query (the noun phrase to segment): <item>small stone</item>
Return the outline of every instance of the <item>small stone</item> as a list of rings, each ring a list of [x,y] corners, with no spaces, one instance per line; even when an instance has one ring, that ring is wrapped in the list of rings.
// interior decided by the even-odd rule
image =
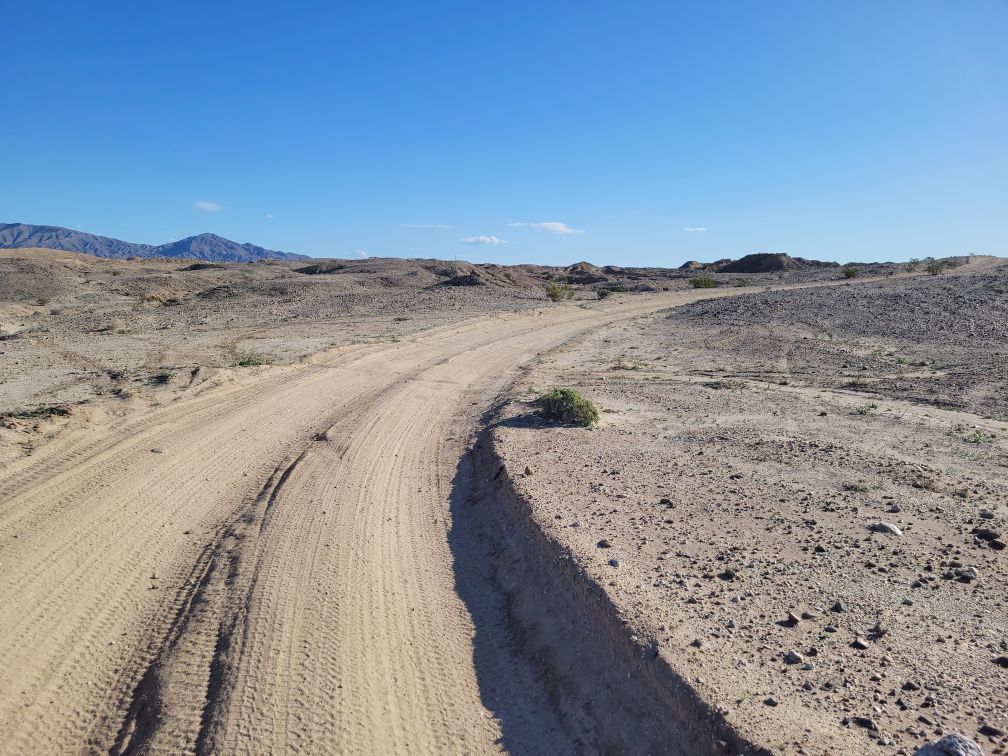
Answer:
[[[859,636],[851,642],[850,646],[858,650],[867,650],[869,646],[868,642]]]
[[[831,606],[830,611],[836,613],[844,613],[845,609],[844,605],[838,600]]]
[[[158,447],[156,447],[150,449],[151,453],[159,454],[163,453],[163,449]]]
[[[873,532],[898,536],[902,536],[902,531],[894,525],[886,522],[881,521],[871,525],[870,528]]]
[[[788,650],[784,655],[784,659],[785,663],[790,664],[798,664],[804,662],[804,657],[799,653],[793,650]]]
[[[902,510],[899,504],[893,502],[887,510],[888,513],[900,513]]]
[[[979,575],[978,571],[973,567],[964,567],[956,570],[956,577],[962,582],[971,582],[977,579]]]
[[[789,611],[786,619],[784,623],[791,627],[797,626],[801,621],[800,617],[793,612]]]
[[[780,703],[773,697],[771,696],[764,699],[763,703],[768,706],[772,707],[776,707]]]
[[[697,638],[692,641],[690,645],[695,648],[701,648],[703,644],[702,640],[698,638]]]
[[[598,548],[606,549],[611,548],[611,542],[607,539],[603,538],[596,543]]]
[[[980,510],[979,515],[981,519],[989,520],[994,519],[995,515],[993,511],[987,510]]]
[[[853,724],[863,728],[876,731],[879,729],[877,723],[872,719],[868,717],[854,716],[851,720]]]
[[[1001,655],[994,658],[994,663],[1003,668],[1008,668],[1008,656]]]
[[[737,574],[734,569],[728,568],[723,571],[724,572],[719,573],[718,577],[723,580],[728,581],[734,580]]]
[[[150,579],[155,580],[159,577],[157,572],[152,572]]]
[[[615,568],[619,567],[619,563],[618,559],[614,558],[613,558],[608,561],[608,563],[610,566]]]
[[[532,476],[533,474],[531,467],[527,466],[526,465],[524,472],[525,476]]]
[[[983,756],[983,752],[976,743],[962,735],[956,734],[950,734],[935,743],[928,744],[916,750],[913,756]]]

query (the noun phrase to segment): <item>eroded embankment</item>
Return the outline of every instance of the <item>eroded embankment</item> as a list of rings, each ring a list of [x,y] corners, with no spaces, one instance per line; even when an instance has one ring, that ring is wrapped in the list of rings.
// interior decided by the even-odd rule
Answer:
[[[600,585],[589,576],[566,547],[551,537],[537,524],[530,503],[519,494],[494,442],[493,426],[501,411],[499,406],[486,415],[484,428],[459,466],[456,490],[465,492],[453,501],[454,528],[481,540],[491,588],[500,593],[514,652],[532,664],[575,750],[608,753],[665,754],[766,754],[738,733],[660,657],[656,645],[636,636]],[[479,665],[479,612],[472,607],[472,591],[461,591],[477,621],[476,659]],[[507,746],[508,711],[488,700],[487,704],[501,718]]]

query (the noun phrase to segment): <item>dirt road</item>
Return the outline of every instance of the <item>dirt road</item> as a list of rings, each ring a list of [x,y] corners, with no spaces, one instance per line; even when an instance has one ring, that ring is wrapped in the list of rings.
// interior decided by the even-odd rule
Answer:
[[[75,428],[3,473],[0,488],[0,748],[7,753],[112,752],[481,752],[502,750],[500,721],[486,708],[495,696],[511,696],[510,711],[542,748],[562,748],[563,740],[527,668],[501,657],[490,690],[474,668],[473,622],[456,589],[457,571],[449,545],[451,480],[478,415],[528,359],[586,330],[710,294],[690,292],[636,299],[629,302],[480,317],[400,343],[360,346],[320,356],[310,364],[237,373],[233,381],[200,395],[122,419]],[[521,725],[508,737],[520,745]]]

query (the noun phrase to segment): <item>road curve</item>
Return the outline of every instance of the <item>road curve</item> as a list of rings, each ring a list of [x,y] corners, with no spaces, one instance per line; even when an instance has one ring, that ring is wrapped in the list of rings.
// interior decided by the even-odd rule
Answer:
[[[75,428],[0,474],[0,749],[7,753],[436,752],[500,752],[501,725],[486,707],[473,662],[473,623],[458,593],[449,542],[451,479],[480,411],[506,386],[523,363],[591,328],[706,296],[707,291],[632,298],[628,302],[484,316],[418,335],[404,343],[361,346],[319,356],[307,364],[245,373],[206,393],[122,419]],[[548,707],[530,687],[526,706],[530,727],[550,731]]]
[[[69,430],[0,474],[0,753],[261,753],[265,752],[458,753],[571,750],[531,672],[517,659],[503,657],[492,664],[492,680],[474,668],[473,619],[459,593],[459,549],[450,547],[452,479],[481,413],[536,354],[613,322],[704,298],[746,291],[708,290],[632,297],[625,301],[479,316],[396,343],[360,345],[318,355],[304,364],[235,373],[229,381],[194,396],[118,419],[93,421]],[[486,705],[508,690],[509,736]],[[966,270],[1004,264],[1001,259],[975,258]],[[532,740],[521,744],[522,724]]]

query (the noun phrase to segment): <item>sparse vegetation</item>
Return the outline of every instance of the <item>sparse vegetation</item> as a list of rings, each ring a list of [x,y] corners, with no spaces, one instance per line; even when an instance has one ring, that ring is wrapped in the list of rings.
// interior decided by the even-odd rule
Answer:
[[[600,417],[597,407],[589,400],[573,389],[555,388],[538,399],[541,412],[546,418],[564,423],[579,425],[585,427],[592,427],[598,424]]]
[[[636,360],[627,360],[620,356],[613,368],[617,370],[638,370],[643,367],[643,363]]]
[[[919,258],[911,258],[906,265],[906,269],[911,272],[916,269],[920,262]]]
[[[867,416],[873,415],[878,405],[876,404],[871,404],[865,405],[859,407],[854,410],[854,413],[858,415]]]
[[[235,353],[235,366],[242,367],[251,367],[272,364],[273,360],[270,356],[251,350],[237,350]]]
[[[966,442],[979,445],[992,443],[994,437],[978,429],[977,428],[963,438]]]
[[[736,287],[747,287],[751,285],[751,282],[749,278],[742,277],[735,280],[734,285]]]
[[[842,273],[845,278],[850,279],[857,277],[859,274],[859,270],[855,267],[849,265],[842,268]]]
[[[59,417],[68,416],[71,412],[69,405],[61,404],[55,405],[42,405],[28,409],[0,412],[0,421],[44,419],[52,417]]]
[[[546,293],[548,298],[554,302],[558,302],[572,299],[574,295],[574,290],[567,282],[559,283],[550,282],[546,284]]]
[[[927,258],[926,263],[926,270],[931,276],[936,276],[944,269],[945,265],[941,260],[936,260],[933,258]]]
[[[596,290],[596,292],[598,299],[601,300],[608,298],[614,292],[610,289],[600,288]]]
[[[690,279],[690,284],[694,289],[713,288],[717,286],[716,280],[710,276],[698,276]]]

